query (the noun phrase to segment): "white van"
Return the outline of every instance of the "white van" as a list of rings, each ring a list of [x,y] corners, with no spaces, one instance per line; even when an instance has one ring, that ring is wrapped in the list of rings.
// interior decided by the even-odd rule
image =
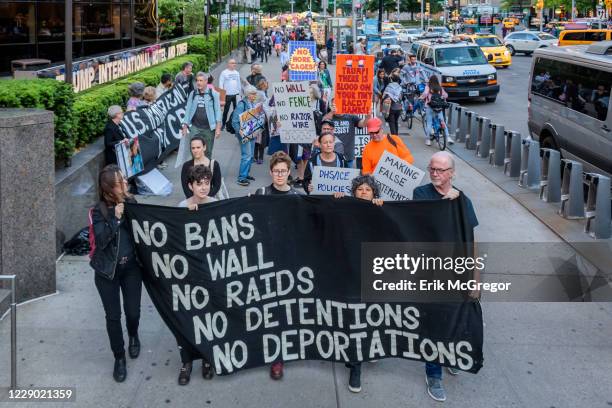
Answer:
[[[562,157],[580,161],[584,164],[586,171],[595,172],[612,176],[612,114],[609,106],[612,83],[612,41],[601,41],[592,44],[539,49],[534,52],[531,74],[528,108],[528,124],[530,133],[533,138],[540,141],[542,147],[560,150]]]
[[[429,76],[434,74],[438,76],[443,87],[449,96],[449,100],[466,99],[471,99],[484,97],[487,102],[494,102],[500,89],[497,80],[497,70],[489,64],[487,59],[479,46],[468,44],[462,41],[419,40],[412,44],[411,51]]]

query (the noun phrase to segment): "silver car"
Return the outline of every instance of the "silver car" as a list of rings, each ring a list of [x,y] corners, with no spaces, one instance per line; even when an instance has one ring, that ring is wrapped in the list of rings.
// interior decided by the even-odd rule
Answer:
[[[552,47],[536,50],[533,57],[528,108],[528,127],[533,138],[540,141],[542,147],[559,150],[562,157],[583,162],[586,171],[612,175],[612,113],[610,107],[610,96],[612,85],[612,41],[602,41],[590,45],[576,46]]]
[[[543,32],[531,31],[519,31],[508,34],[504,39],[504,44],[513,57],[518,52],[524,53],[526,55],[530,55],[537,49],[545,47],[556,46],[558,45],[558,39],[551,35]]]

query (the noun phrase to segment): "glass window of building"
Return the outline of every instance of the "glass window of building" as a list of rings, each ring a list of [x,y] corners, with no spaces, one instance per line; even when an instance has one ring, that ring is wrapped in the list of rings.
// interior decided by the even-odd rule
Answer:
[[[35,43],[36,33],[35,15],[34,2],[19,3],[13,2],[0,2],[0,44],[31,43]]]

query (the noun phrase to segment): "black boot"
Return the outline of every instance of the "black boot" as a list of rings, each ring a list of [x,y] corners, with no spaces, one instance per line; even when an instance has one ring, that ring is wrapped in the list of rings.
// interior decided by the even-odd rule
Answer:
[[[211,364],[203,359],[202,366],[202,372],[203,378],[207,380],[211,380],[214,376],[214,372]]]
[[[192,362],[188,362],[190,363],[184,363],[182,367],[179,372],[178,383],[180,386],[187,385],[189,382],[192,369]]]
[[[129,337],[129,340],[128,351],[130,358],[135,359],[139,356],[140,350],[140,344],[138,336],[137,335],[133,337]]]
[[[126,360],[125,357],[115,358],[114,370],[113,373],[113,377],[115,381],[120,383],[125,381],[127,374],[126,364]]]

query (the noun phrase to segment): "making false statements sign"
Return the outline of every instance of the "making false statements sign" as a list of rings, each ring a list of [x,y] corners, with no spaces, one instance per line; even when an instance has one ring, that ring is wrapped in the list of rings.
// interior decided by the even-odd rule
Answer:
[[[392,357],[434,362],[474,373],[482,367],[482,315],[479,303],[468,299],[458,302],[432,303],[363,302],[361,298],[362,269],[361,248],[364,243],[417,242],[471,242],[473,238],[462,217],[462,199],[389,203],[379,207],[362,200],[347,198],[289,196],[285,197],[251,196],[210,203],[194,212],[186,209],[126,203],[126,213],[143,271],[145,285],[156,308],[171,331],[198,356],[207,357],[219,375],[278,361],[317,360],[352,362]],[[334,256],[321,257],[321,245],[333,246]],[[292,238],[301,237],[299,246]]]
[[[401,201],[412,199],[414,189],[419,186],[425,174],[423,171],[413,166],[390,152],[385,151],[381,157],[373,173],[380,190],[381,198],[386,200]]]

